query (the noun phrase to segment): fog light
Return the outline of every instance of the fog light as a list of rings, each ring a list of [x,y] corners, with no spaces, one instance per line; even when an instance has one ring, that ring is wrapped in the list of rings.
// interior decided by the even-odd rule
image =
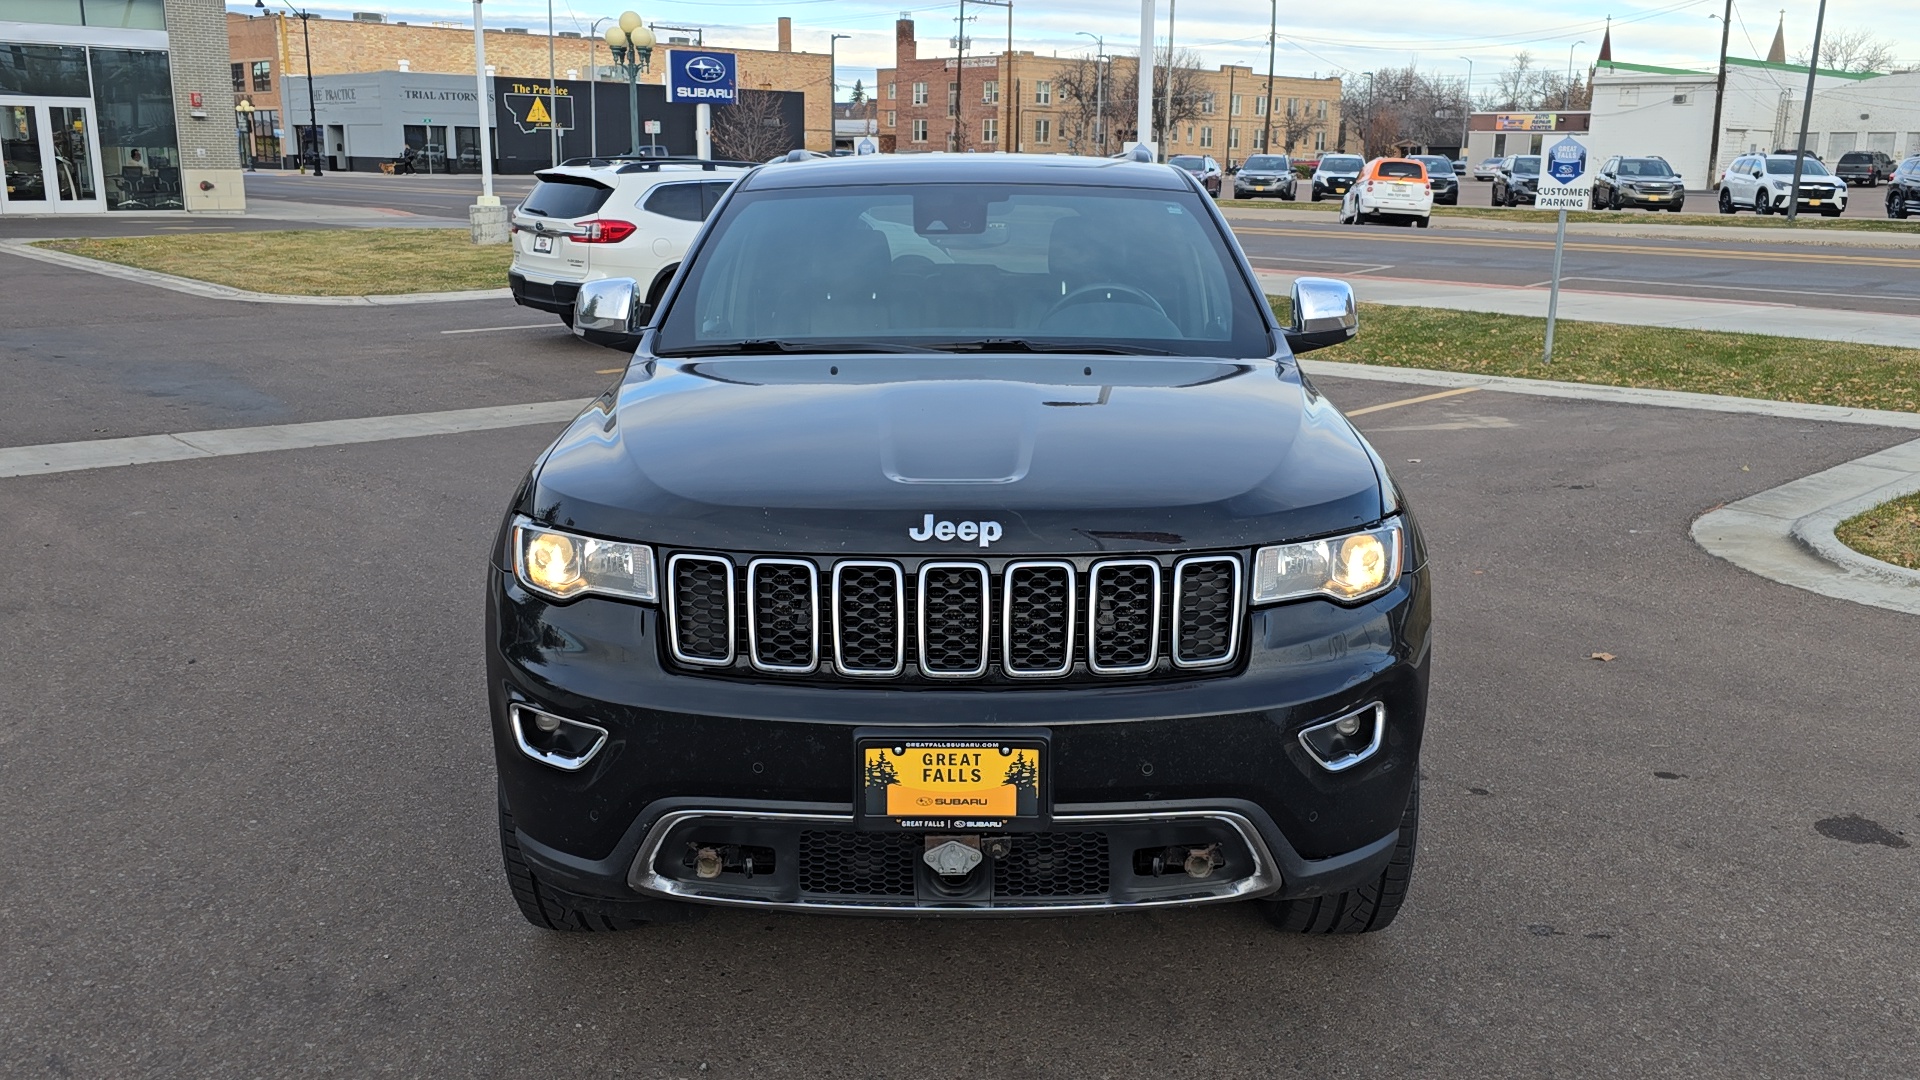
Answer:
[[[1300,743],[1317,764],[1331,772],[1339,772],[1354,767],[1374,755],[1384,742],[1385,705],[1374,703],[1346,715],[1305,728],[1299,734]]]
[[[558,717],[545,713],[534,713],[534,725],[539,731],[549,733],[557,731],[561,723]],[[1351,734],[1351,730],[1345,733]]]
[[[609,730],[596,724],[567,718],[523,705],[515,705],[510,708],[510,720],[516,742],[521,751],[537,761],[563,771],[577,771],[586,765],[605,745],[609,736]]]

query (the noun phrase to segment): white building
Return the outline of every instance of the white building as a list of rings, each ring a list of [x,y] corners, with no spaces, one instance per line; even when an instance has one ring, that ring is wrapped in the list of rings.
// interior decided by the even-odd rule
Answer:
[[[1664,157],[1696,190],[1712,186],[1735,156],[1755,150],[1791,150],[1797,143],[1807,75],[1806,67],[1729,57],[1718,161],[1708,163],[1716,83],[1715,73],[1605,61],[1595,71],[1592,93],[1590,151],[1598,161],[1615,154]],[[1817,72],[1807,147],[1830,165],[1850,149],[1878,149],[1897,159],[1920,152],[1920,73],[1884,75],[1821,71]]]

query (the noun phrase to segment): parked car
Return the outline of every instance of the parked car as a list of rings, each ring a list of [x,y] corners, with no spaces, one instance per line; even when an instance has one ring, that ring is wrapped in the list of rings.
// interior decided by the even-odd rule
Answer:
[[[685,916],[688,904],[878,915],[1058,914],[1253,900],[1283,932],[1365,933],[1394,921],[1414,869],[1420,762],[1434,624],[1426,543],[1380,455],[1306,382],[1294,353],[1348,340],[1357,325],[1345,283],[1301,278],[1283,328],[1214,205],[1186,178],[1150,161],[984,154],[853,158],[753,170],[726,194],[656,308],[644,307],[635,281],[591,281],[581,291],[575,329],[633,353],[619,385],[591,402],[518,480],[487,561],[485,651],[504,873],[524,917],[551,930],[615,930]]]
[[[1427,155],[1413,155],[1410,160],[1418,161],[1425,166],[1432,193],[1433,205],[1457,205],[1459,200],[1459,175],[1452,160],[1443,156]]]
[[[1468,161],[1464,156],[1459,158],[1452,159],[1448,162],[1456,175],[1463,176],[1468,174]]]
[[[1912,214],[1920,214],[1920,155],[1915,155],[1901,162],[1889,178],[1886,199],[1887,216],[1891,218],[1903,219]]]
[[[1618,210],[1628,207],[1681,212],[1685,201],[1684,181],[1663,158],[1657,156],[1641,157],[1615,156],[1604,162],[1596,174],[1591,193],[1591,208]]]
[[[1218,163],[1209,155],[1175,155],[1170,158],[1168,163],[1193,175],[1211,196],[1218,198],[1223,187],[1223,173]]]
[[[1832,171],[1839,178],[1872,188],[1892,176],[1899,165],[1887,154],[1880,151],[1851,151],[1841,155]]]
[[[1542,162],[1540,155],[1516,155],[1503,158],[1491,184],[1490,205],[1513,207],[1536,202]]]
[[[744,165],[691,159],[609,158],[538,171],[536,186],[511,216],[513,256],[507,278],[516,303],[556,314],[571,326],[575,297],[584,282],[606,278],[634,278],[650,291],[662,288],[704,219],[736,176],[746,171]]]
[[[1311,176],[1310,200],[1316,202],[1330,196],[1344,196],[1356,181],[1365,165],[1365,160],[1357,155],[1336,155],[1325,155],[1317,165]]]
[[[1253,155],[1244,162],[1235,176],[1233,197],[1238,200],[1267,195],[1276,195],[1284,201],[1292,201],[1296,198],[1297,182],[1292,163],[1286,155]]]
[[[1419,160],[1403,158],[1378,158],[1367,162],[1358,180],[1344,197],[1339,221],[1344,224],[1365,224],[1370,222],[1412,224],[1425,228],[1429,226],[1434,197],[1425,167]]]
[[[1788,211],[1797,155],[1790,153],[1750,154],[1736,159],[1722,175],[1718,206],[1721,214],[1732,214],[1740,210],[1751,209],[1761,214]],[[1833,176],[1817,158],[1807,154],[1802,164],[1799,203],[1802,210],[1816,211],[1825,216],[1841,216],[1849,196],[1845,182]]]
[[[1473,168],[1472,174],[1474,179],[1482,181],[1490,181],[1496,178],[1504,158],[1498,157],[1491,157],[1485,159]]]

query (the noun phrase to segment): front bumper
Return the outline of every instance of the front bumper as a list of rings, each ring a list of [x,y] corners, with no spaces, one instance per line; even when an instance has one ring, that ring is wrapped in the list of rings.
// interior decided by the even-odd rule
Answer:
[[[580,287],[580,282],[558,281],[544,281],[529,277],[516,271],[509,271],[509,286],[516,304],[558,314],[571,315],[574,310],[574,302]]]
[[[1290,192],[1294,189],[1292,182],[1281,180],[1273,180],[1253,181],[1236,178],[1234,189],[1237,194],[1254,195],[1277,195]]]
[[[1824,193],[1810,194],[1803,191],[1798,201],[1799,209],[1838,214],[1844,212],[1848,197],[1846,193],[1836,193],[1830,196]],[[1771,191],[1768,196],[1776,212],[1784,212],[1792,201],[1791,192]]]
[[[661,897],[707,903],[871,913],[1043,913],[1203,903],[1257,896],[1292,897],[1341,892],[1378,876],[1392,854],[1423,738],[1430,644],[1430,602],[1425,569],[1410,572],[1394,590],[1354,609],[1316,600],[1255,610],[1246,617],[1246,657],[1232,673],[1200,679],[991,690],[854,688],[686,675],[664,664],[656,609],[594,598],[557,606],[528,595],[496,567],[490,581],[487,664],[498,773],[524,856],[544,885],[589,902]],[[928,729],[930,735],[1031,729],[1049,734],[1053,817],[1043,833],[1006,833],[1012,849],[958,893],[917,859],[924,834],[856,831],[854,729],[874,725]],[[519,702],[607,728],[605,747],[578,772],[562,772],[529,758],[514,737],[508,710]],[[1352,769],[1331,773],[1304,751],[1299,731],[1376,701],[1387,710],[1379,751]],[[1218,869],[1204,878],[1152,873],[1146,852],[1208,848],[1220,857]],[[701,848],[724,853],[729,869],[704,879],[694,865]]]
[[[1514,204],[1527,205],[1534,204],[1537,200],[1537,189],[1529,186],[1525,187],[1516,185],[1509,188],[1509,197]]]
[[[1623,207],[1658,209],[1672,209],[1683,207],[1685,202],[1685,193],[1681,191],[1654,194],[1637,192],[1621,188],[1618,189],[1620,202]]]
[[[1316,191],[1324,195],[1343,195],[1350,190],[1356,181],[1352,179],[1340,178],[1326,181],[1314,181],[1313,185]]]

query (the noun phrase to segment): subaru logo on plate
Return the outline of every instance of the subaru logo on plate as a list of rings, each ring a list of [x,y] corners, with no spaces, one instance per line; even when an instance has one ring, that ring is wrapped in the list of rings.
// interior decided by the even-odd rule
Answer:
[[[698,82],[711,84],[723,80],[727,70],[722,63],[709,57],[697,56],[685,63],[685,70],[688,76]]]

